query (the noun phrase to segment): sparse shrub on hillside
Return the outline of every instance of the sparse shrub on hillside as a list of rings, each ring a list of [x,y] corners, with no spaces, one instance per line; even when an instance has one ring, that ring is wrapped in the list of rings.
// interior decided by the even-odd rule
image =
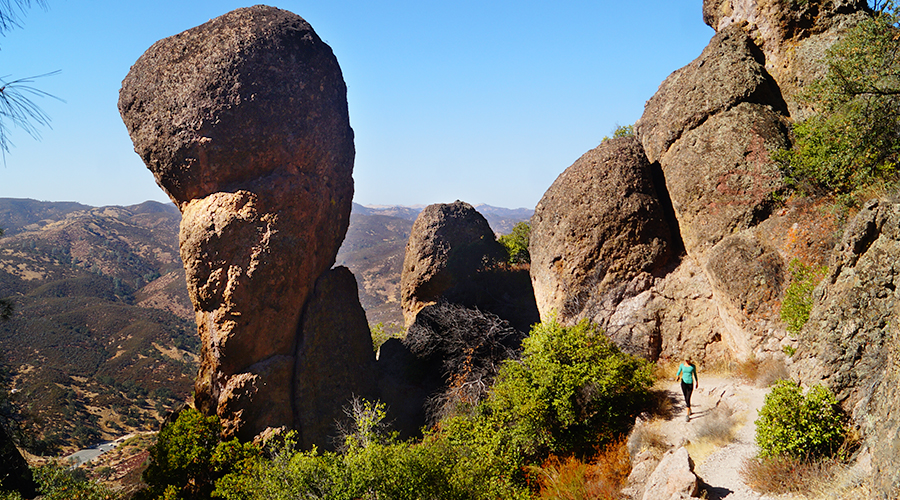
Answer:
[[[797,459],[819,459],[833,456],[844,443],[846,435],[845,419],[832,392],[819,384],[813,387],[804,395],[799,385],[790,381],[780,380],[767,395],[756,422],[756,440],[762,458],[785,456]]]
[[[613,131],[613,138],[630,137],[634,136],[634,125],[618,125],[618,123]],[[611,138],[608,136],[604,136],[601,142],[605,141]]]
[[[799,332],[808,320],[814,302],[813,292],[818,283],[823,279],[827,271],[826,267],[815,268],[804,264],[797,259],[793,259],[788,266],[791,276],[790,284],[786,288],[780,311],[780,317],[786,323],[788,331],[795,334]]]
[[[530,257],[529,248],[531,226],[529,222],[522,222],[516,223],[510,234],[500,236],[498,240],[506,249],[508,256],[508,262],[512,264],[521,264],[530,263]]]

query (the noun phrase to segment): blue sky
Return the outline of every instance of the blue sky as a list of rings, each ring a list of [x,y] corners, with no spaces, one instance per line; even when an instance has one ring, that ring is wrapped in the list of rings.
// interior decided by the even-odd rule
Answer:
[[[699,55],[714,32],[702,22],[702,0],[588,1],[402,1],[289,0],[272,4],[303,16],[335,52],[347,83],[351,124],[356,135],[355,200],[359,203],[416,205],[461,200],[514,208],[533,208],[558,175],[617,126],[633,123],[664,78]],[[8,80],[60,70],[60,74],[40,80],[36,86],[66,101],[40,100],[52,120],[39,142],[17,130],[5,166],[0,165],[0,197],[31,198],[49,201],[75,201],[91,205],[127,205],[149,200],[168,200],[136,154],[117,110],[118,89],[131,64],[153,43],[246,4],[227,0],[86,1],[47,0],[48,9],[30,8],[21,27],[0,38],[0,75]]]

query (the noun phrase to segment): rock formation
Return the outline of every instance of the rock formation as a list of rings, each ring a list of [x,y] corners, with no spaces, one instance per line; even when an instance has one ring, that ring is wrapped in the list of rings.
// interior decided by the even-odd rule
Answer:
[[[681,447],[667,452],[649,478],[644,490],[643,500],[678,500],[686,498],[695,498],[699,493],[699,480],[693,471],[694,464],[685,447]]]
[[[505,251],[497,241],[486,219],[469,204],[458,200],[451,204],[436,204],[426,207],[419,215],[414,223],[407,246],[401,277],[401,303],[407,327],[412,324],[418,311],[427,305],[435,303],[441,298],[456,298],[462,295],[461,290],[467,287],[478,272],[490,268],[493,264],[504,260]]]
[[[306,404],[291,394],[298,352],[311,332],[298,333],[302,311],[318,278],[330,268],[347,228],[352,199],[353,133],[349,125],[344,80],[332,51],[301,17],[279,9],[259,6],[239,9],[154,44],[136,62],[122,84],[118,107],[139,155],[183,214],[179,245],[202,342],[201,368],[196,385],[196,404],[202,411],[222,417],[226,435],[252,436],[269,427],[292,425]],[[366,364],[367,360],[345,360],[351,366]],[[342,371],[346,365],[323,367]]]
[[[896,334],[900,302],[897,288],[900,283],[900,204],[875,200],[868,203],[847,226],[829,267],[829,274],[815,291],[815,302],[808,321],[804,327],[799,350],[795,355],[794,373],[804,385],[824,384],[835,392],[842,405],[853,417],[853,423],[861,429],[866,444],[870,449],[876,490],[885,498],[896,498],[900,492],[900,473],[893,462],[900,452],[900,412],[896,406],[900,393],[900,336]]]
[[[763,2],[756,0],[703,0],[703,18],[707,25],[720,32],[734,26],[747,33],[761,50],[765,57],[765,68],[777,83],[787,104],[790,116],[799,120],[807,115],[808,111],[797,95],[801,88],[824,75],[825,67],[823,60],[827,50],[840,36],[844,31],[864,17],[868,8],[865,0],[828,0],[806,1],[778,0]]]
[[[747,35],[735,26],[716,34],[699,58],[667,78],[647,104],[643,116],[634,126],[651,162],[659,160],[687,253],[702,262],[706,252],[722,238],[733,232],[748,228],[767,216],[770,194],[783,186],[780,172],[769,156],[769,151],[787,146],[787,131],[779,111],[781,101],[777,88],[764,69],[762,55]]]
[[[639,143],[632,136],[604,141],[601,145],[585,154],[559,176],[537,204],[533,217],[530,240],[531,276],[536,302],[542,318],[546,319],[555,313],[560,322],[568,324],[587,317],[604,327],[618,302],[646,290],[652,281],[652,274],[660,272],[673,256],[673,238],[653,182],[650,166]]]

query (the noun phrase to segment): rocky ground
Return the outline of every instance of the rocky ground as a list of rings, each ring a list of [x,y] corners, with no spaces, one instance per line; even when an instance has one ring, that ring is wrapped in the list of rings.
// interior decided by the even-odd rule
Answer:
[[[705,376],[701,373],[699,388],[694,391],[692,399],[692,415],[689,421],[685,419],[686,411],[679,383],[666,381],[662,386],[670,406],[666,415],[639,420],[629,440],[629,445],[633,458],[633,473],[624,492],[629,498],[644,499],[644,485],[652,484],[651,475],[662,457],[667,457],[676,449],[685,448],[694,465],[693,471],[700,480],[700,491],[694,496],[711,500],[769,500],[854,499],[871,498],[871,492],[860,481],[865,474],[867,460],[858,460],[854,466],[831,469],[821,483],[814,486],[809,496],[788,494],[782,495],[762,494],[750,488],[741,472],[747,460],[756,456],[758,449],[755,443],[756,421],[769,389],[759,384],[744,382],[734,377],[719,375]]]
[[[699,387],[693,392],[691,420],[685,421],[686,411],[680,385],[675,382],[666,383],[663,387],[672,406],[667,416],[639,422],[632,437],[633,443],[635,454],[634,472],[640,476],[642,470],[653,470],[641,461],[653,463],[663,450],[685,447],[694,463],[694,471],[700,479],[703,498],[736,500],[787,499],[792,497],[765,496],[752,490],[744,481],[740,473],[745,460],[756,455],[755,422],[768,390],[724,376],[705,376],[701,374]],[[629,491],[634,498],[641,498],[643,492],[638,488]]]

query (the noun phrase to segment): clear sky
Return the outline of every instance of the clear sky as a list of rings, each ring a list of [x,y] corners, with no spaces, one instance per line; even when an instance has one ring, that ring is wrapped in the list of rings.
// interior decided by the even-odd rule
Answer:
[[[303,16],[335,52],[348,87],[350,118],[356,136],[355,199],[356,203],[417,205],[459,200],[515,208],[533,208],[558,175],[617,126],[634,123],[663,79],[698,56],[714,33],[702,20],[702,0],[586,1],[479,0],[423,1],[286,0],[272,4]],[[0,38],[0,75],[8,80],[60,70],[60,74],[39,80],[35,85],[66,102],[44,99],[38,101],[53,120],[38,142],[18,131],[11,137],[14,145],[0,169],[0,197],[29,198],[50,201],[75,201],[91,205],[127,205],[149,200],[168,200],[137,156],[117,110],[118,90],[131,65],[155,41],[195,26],[235,8],[252,5],[228,0],[87,0],[47,0],[48,9],[30,8],[21,27]]]

